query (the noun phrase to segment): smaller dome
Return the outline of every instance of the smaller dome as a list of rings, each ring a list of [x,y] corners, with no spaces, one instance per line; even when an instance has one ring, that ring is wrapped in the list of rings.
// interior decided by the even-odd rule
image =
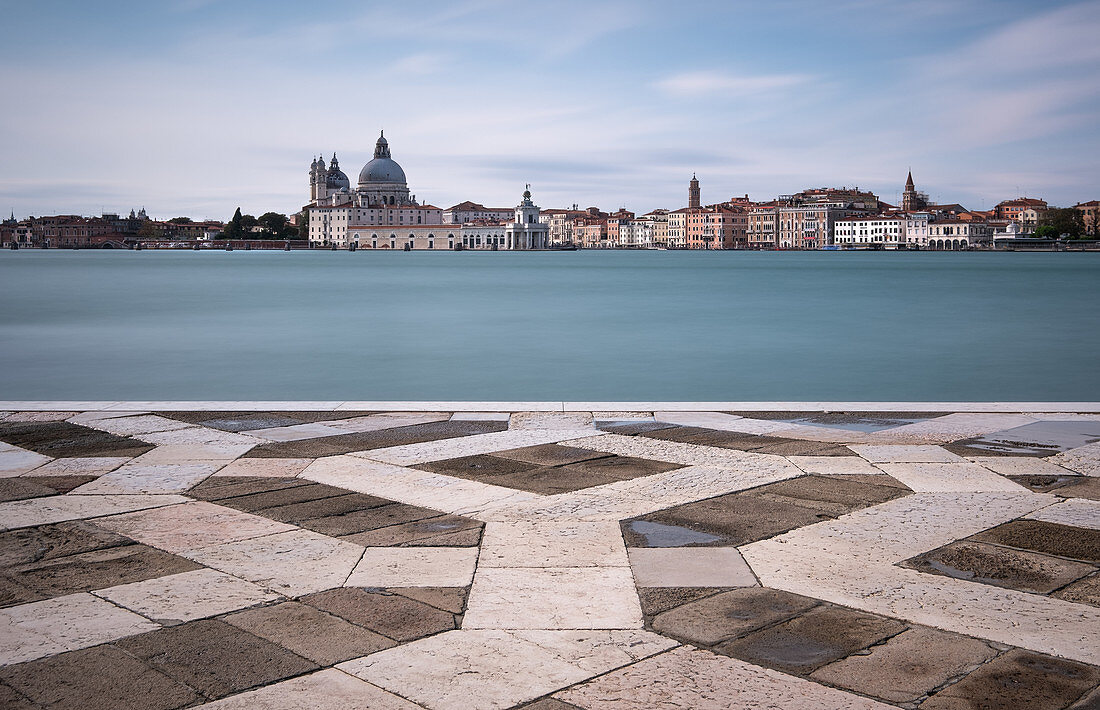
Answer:
[[[326,182],[329,189],[345,189],[350,188],[350,180],[344,172],[338,169],[334,170],[330,169],[327,175]]]

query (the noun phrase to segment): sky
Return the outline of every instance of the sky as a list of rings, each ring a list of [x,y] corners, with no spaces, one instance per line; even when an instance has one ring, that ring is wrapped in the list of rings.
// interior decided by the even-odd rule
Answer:
[[[419,201],[445,207],[467,199],[495,207],[516,205],[527,182],[541,207],[587,206],[642,211],[686,206],[688,180],[697,173],[705,204],[744,194],[761,201],[815,186],[858,186],[896,204],[908,170],[931,199],[986,210],[1003,199],[1030,195],[1060,206],[1100,198],[1100,1],[942,0],[773,0],[762,1],[556,0],[552,3],[487,0],[313,3],[254,0],[60,1],[0,0],[0,210],[4,215],[97,214],[145,207],[151,216],[228,219],[238,205],[245,213],[296,212],[309,200],[308,169],[314,156],[336,152],[353,185],[382,128]]]

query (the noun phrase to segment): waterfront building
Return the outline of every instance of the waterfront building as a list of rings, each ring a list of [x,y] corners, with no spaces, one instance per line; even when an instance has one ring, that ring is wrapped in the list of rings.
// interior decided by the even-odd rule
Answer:
[[[488,208],[478,203],[467,201],[453,206],[443,211],[442,219],[444,224],[462,224],[479,220],[506,221],[512,217],[514,208]]]
[[[577,219],[590,215],[588,211],[580,210],[576,204],[569,209],[545,209],[540,216],[540,220],[549,226],[549,240],[551,245],[565,245],[574,243],[574,224]]]
[[[905,218],[898,214],[880,214],[878,215],[864,215],[845,217],[836,220],[834,226],[834,243],[842,246],[859,246],[875,248],[896,249],[901,248],[905,243]]]
[[[1030,208],[1042,209],[1044,210],[1048,208],[1047,204],[1043,199],[1021,197],[1011,200],[1003,201],[994,207],[995,217],[1002,219],[1008,219],[1020,222],[1021,214],[1026,210]]]
[[[1039,225],[1039,223],[1046,215],[1049,210],[1046,208],[1042,208],[1033,206],[1029,206],[1019,212],[1015,221],[1020,225],[1023,231],[1027,233],[1034,232]]]
[[[575,220],[574,229],[575,242],[579,247],[587,249],[609,248],[607,237],[607,216],[602,217],[589,215]]]
[[[992,244],[993,234],[993,228],[985,221],[953,219],[942,219],[930,224],[929,231],[928,248],[935,250],[963,250],[976,246],[986,246]]]
[[[611,248],[614,248],[621,245],[620,230],[621,226],[630,222],[635,218],[635,214],[621,207],[619,210],[607,216],[607,240]]]
[[[668,244],[668,219],[669,211],[664,209],[656,209],[642,216],[640,219],[649,225],[652,233],[652,248],[667,248]]]
[[[687,222],[688,216],[694,208],[689,207],[671,211],[668,214],[668,227],[667,248],[672,249],[686,248],[686,238]]]
[[[747,214],[747,246],[752,249],[771,249],[777,247],[777,204],[759,204]]]
[[[1096,237],[1100,232],[1097,228],[1100,223],[1097,218],[1100,218],[1100,200],[1094,200],[1086,202],[1080,203],[1074,206],[1081,214],[1086,236]]]
[[[925,211],[903,213],[904,223],[904,240],[907,247],[922,249],[927,247],[930,230],[931,213]]]

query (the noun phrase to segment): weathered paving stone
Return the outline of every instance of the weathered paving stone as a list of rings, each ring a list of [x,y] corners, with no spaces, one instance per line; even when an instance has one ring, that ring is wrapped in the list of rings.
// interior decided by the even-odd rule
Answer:
[[[1083,477],[1072,475],[1048,475],[1044,474],[1012,475],[1006,476],[1011,480],[1027,488],[1036,492],[1043,493],[1055,491],[1063,487],[1080,480]]]
[[[465,586],[471,583],[478,557],[477,550],[458,547],[431,548],[427,547],[410,547],[398,548],[372,547],[364,550],[360,561],[344,582],[344,586],[375,588],[429,586]]]
[[[492,482],[495,477],[524,471],[536,468],[534,464],[488,454],[481,454],[419,464],[415,468],[436,473],[489,482]]]
[[[829,478],[833,478],[846,481],[864,483],[872,485],[889,487],[899,489],[905,492],[911,491],[907,486],[891,476],[884,473],[822,473],[823,477]]]
[[[603,422],[596,425],[600,430],[611,433],[627,436],[647,433],[675,427],[675,425],[662,422]]]
[[[1021,519],[1009,522],[973,536],[969,539],[1076,559],[1089,562],[1100,562],[1100,530],[1096,530],[1036,520]]]
[[[904,631],[905,625],[892,619],[856,611],[842,607],[829,605],[813,609],[801,616],[722,644],[714,648],[718,652],[771,668],[795,674],[806,674],[823,665],[839,659]]]
[[[132,544],[132,540],[84,521],[72,521],[26,528],[0,533],[0,567],[11,567],[124,545]]]
[[[32,702],[12,688],[0,682],[0,706],[8,710],[39,710],[41,706]]]
[[[616,482],[621,479],[611,473],[587,472],[567,467],[542,467],[514,474],[497,476],[485,481],[500,486],[546,495],[553,495],[572,492],[595,486]]]
[[[176,552],[292,530],[291,526],[207,502],[191,502],[127,514],[115,515],[97,520],[97,525],[123,534],[160,549]]]
[[[358,493],[349,493],[345,494],[259,509],[254,512],[274,520],[296,524],[302,526],[302,521],[334,517],[387,505],[393,503],[385,499]]]
[[[664,429],[640,433],[641,436],[649,438],[745,451],[753,451],[763,447],[805,442],[787,438],[717,430],[698,427],[671,427]]]
[[[647,619],[661,613],[688,603],[708,597],[727,590],[722,588],[688,587],[639,587],[638,590],[640,602],[643,613]]]
[[[1100,682],[1100,668],[1018,649],[1009,652],[982,666],[958,682],[945,688],[932,696],[921,705],[921,710],[955,710],[959,708],[1027,708],[1031,710],[1052,710],[1066,707]]]
[[[1100,572],[1072,583],[1051,595],[1055,597],[1067,601],[1086,604],[1094,606],[1100,606]]]
[[[10,569],[11,576],[25,586],[38,592],[46,598],[116,586],[198,569],[199,565],[178,556],[140,544],[118,546],[16,566]]]
[[[456,628],[456,621],[453,614],[404,596],[383,591],[366,590],[359,588],[343,588],[308,595],[299,601],[400,642],[410,641]]]
[[[1061,497],[1074,498],[1082,498],[1094,500],[1100,500],[1100,478],[1093,476],[1080,476],[1066,485],[1059,488],[1053,491],[1054,495]]]
[[[58,491],[41,482],[25,478],[0,478],[0,502],[19,500],[58,494]]]
[[[218,478],[231,477],[241,478],[245,477],[290,478],[296,477],[312,463],[314,459],[304,458],[283,459],[266,458],[262,459],[235,459],[213,475]]]
[[[455,614],[460,614],[464,613],[470,587],[409,587],[407,588],[391,588],[390,591],[430,605],[442,610]]]
[[[962,674],[994,657],[998,652],[981,641],[925,627],[917,627],[905,631],[879,645],[872,647],[867,654],[855,654],[819,669],[811,674],[810,678],[891,702],[902,703],[915,701]]]
[[[199,500],[219,503],[224,500],[260,493],[266,493],[285,489],[313,485],[310,481],[292,477],[217,476],[212,476],[190,490],[188,495]]]
[[[529,704],[522,705],[516,710],[582,710],[581,707],[576,705],[551,698],[545,698]]]
[[[124,708],[156,710],[171,710],[192,705],[204,699],[189,687],[161,673],[113,646],[102,645],[0,669],[0,679],[39,705],[48,708],[83,710],[116,710]],[[19,706],[0,702],[6,708]]]
[[[984,543],[959,541],[923,554],[906,561],[906,566],[928,573],[944,575],[1017,590],[1047,594],[1096,570],[1093,566],[1032,552],[1011,549]]]
[[[756,586],[758,581],[736,548],[635,548],[630,550],[629,557],[636,584],[642,587],[666,587],[679,588],[695,586],[708,587],[735,587]]]
[[[1069,707],[1069,710],[1096,710],[1100,709],[1100,686],[1098,688],[1087,694]]]
[[[159,416],[227,431],[243,431],[351,418],[373,414],[372,412],[342,411],[272,411],[268,412],[246,411],[182,411],[156,412]]]
[[[855,453],[846,447],[833,444],[807,441],[792,441],[784,443],[768,445],[753,450],[754,452],[784,456],[848,457],[856,457]]]
[[[285,506],[339,496],[347,495],[349,491],[331,486],[315,483],[307,483],[304,485],[290,486],[274,490],[259,492],[227,498],[215,499],[217,503],[240,511],[260,514],[267,509],[273,509]]]
[[[0,422],[0,440],[38,453],[57,458],[82,457],[131,457],[138,456],[153,449],[154,445],[135,439],[116,435],[63,421],[43,423],[31,422],[5,422]]]
[[[357,510],[342,514],[327,517],[293,521],[300,526],[327,535],[344,538],[350,541],[358,534],[408,523],[421,521],[439,516],[438,512],[415,506],[398,503],[390,503],[383,505]],[[257,514],[266,515],[269,510],[259,510]]]
[[[279,682],[204,705],[209,710],[421,710],[422,706],[413,704],[396,695],[335,669],[327,669],[321,671]]]
[[[205,568],[97,590],[95,594],[120,606],[132,610],[165,626],[209,617],[281,599],[282,598],[251,583],[215,570]]]
[[[509,423],[494,421],[449,420],[440,422],[304,440],[260,445],[245,454],[246,458],[274,457],[279,458],[313,458],[346,454],[353,452],[439,440],[507,430]]]
[[[202,620],[123,639],[114,644],[159,671],[199,691],[209,698],[218,698],[316,669],[317,665],[281,647],[218,620]]]
[[[652,623],[653,630],[671,637],[705,645],[711,645],[746,634],[757,629],[792,617],[817,605],[815,600],[776,590],[759,588],[743,588],[725,592],[683,605],[655,616]]]
[[[493,456],[530,464],[534,466],[555,466],[575,463],[605,456],[605,454],[587,449],[557,444],[547,444],[503,451],[495,452]]]
[[[295,602],[287,602],[273,606],[248,610],[228,615],[223,620],[254,635],[277,644],[324,667],[393,646],[395,642],[379,634],[308,605]]]
[[[771,484],[756,490],[757,494],[765,492],[814,509],[814,503],[824,503],[835,504],[843,514],[900,497],[905,494],[905,490],[894,486],[882,484],[876,477],[873,481],[811,475]],[[881,478],[892,480],[887,475]]]
[[[483,526],[481,522],[459,516],[443,515],[395,524],[383,521],[381,525],[373,526],[362,532],[341,535],[342,539],[367,547],[380,546],[457,546],[462,547],[477,546],[480,542]]]

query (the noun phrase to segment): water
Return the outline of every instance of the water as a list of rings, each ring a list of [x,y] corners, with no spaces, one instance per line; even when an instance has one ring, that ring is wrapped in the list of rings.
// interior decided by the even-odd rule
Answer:
[[[1066,400],[1100,401],[1100,254],[1014,253],[580,252],[528,253],[32,251],[0,252],[0,399],[651,400]]]

